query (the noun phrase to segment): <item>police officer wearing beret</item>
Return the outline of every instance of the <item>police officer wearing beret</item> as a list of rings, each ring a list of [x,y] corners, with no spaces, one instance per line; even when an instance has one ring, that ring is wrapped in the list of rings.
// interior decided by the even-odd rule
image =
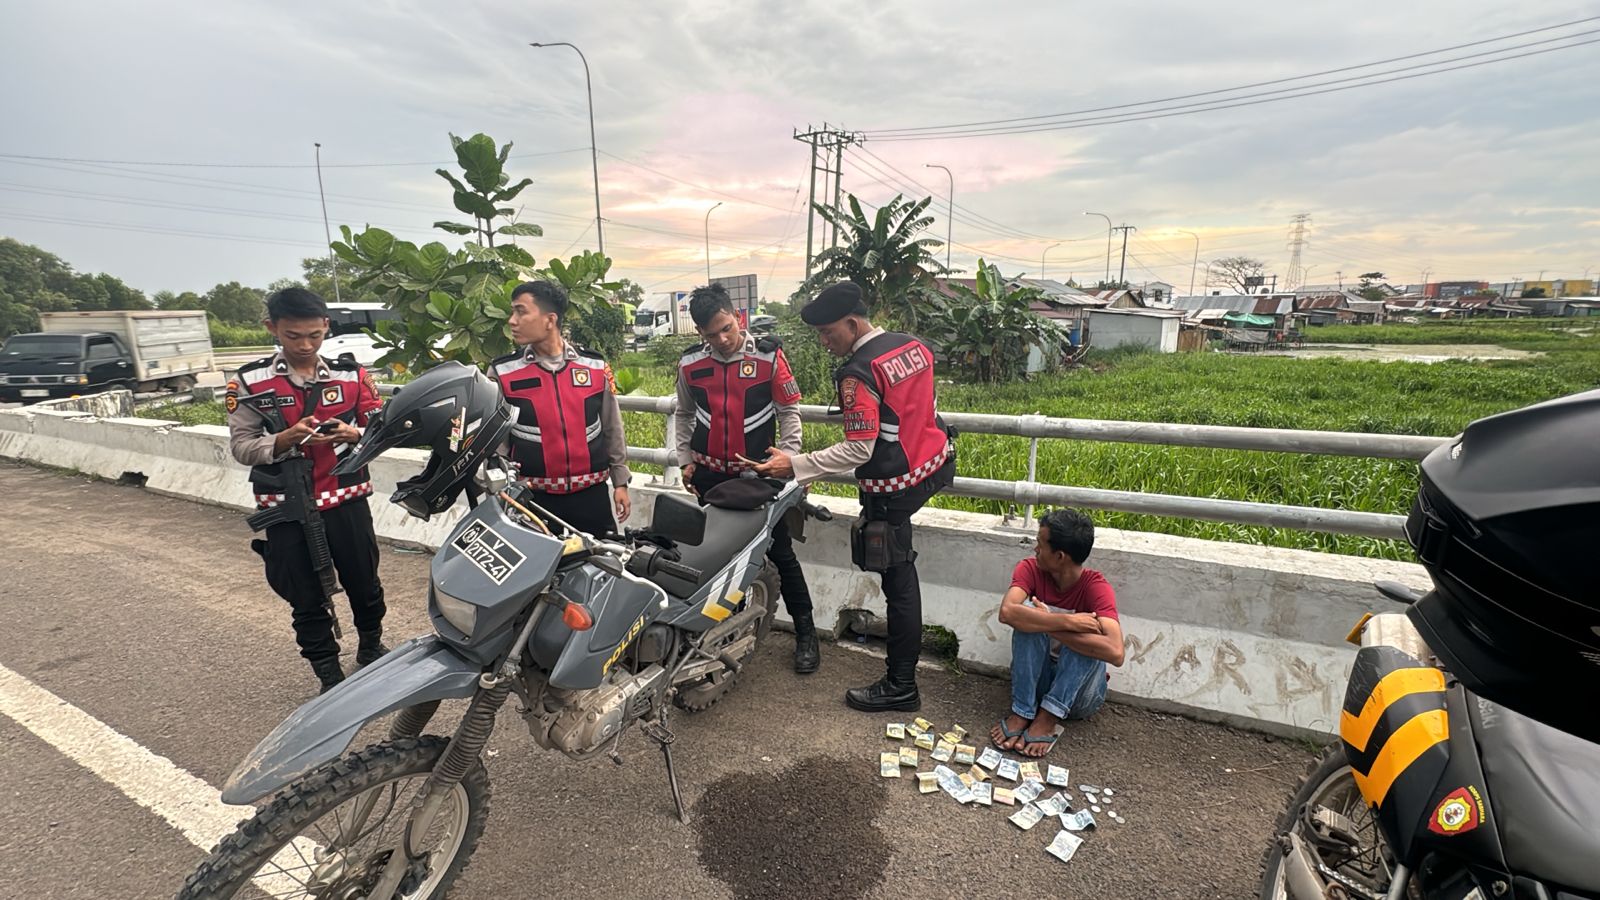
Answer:
[[[804,485],[827,475],[854,470],[863,511],[852,528],[852,556],[857,567],[880,574],[888,612],[888,655],[886,676],[873,684],[846,691],[846,703],[860,711],[916,711],[921,707],[915,677],[922,635],[921,598],[910,516],[953,481],[956,466],[953,437],[936,412],[932,350],[917,338],[876,328],[869,319],[861,288],[849,281],[827,287],[801,311],[802,319],[816,330],[825,349],[845,361],[833,372],[846,440],[822,450],[791,455],[774,447],[768,450],[769,458],[755,470],[764,477],[793,477]]]

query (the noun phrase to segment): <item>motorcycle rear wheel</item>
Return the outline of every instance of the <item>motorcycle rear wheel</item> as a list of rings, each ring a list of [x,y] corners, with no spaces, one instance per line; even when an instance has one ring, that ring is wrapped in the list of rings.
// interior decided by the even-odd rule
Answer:
[[[321,768],[285,789],[269,804],[222,841],[185,882],[176,900],[216,900],[261,897],[326,900],[367,896],[380,875],[390,846],[406,824],[413,798],[446,749],[448,739],[432,735],[375,744]],[[440,900],[469,863],[484,828],[488,812],[489,782],[480,760],[448,794],[423,843],[431,848],[423,863],[407,875],[395,897],[405,900]],[[368,796],[376,800],[358,832],[346,835],[359,800]]]
[[[753,629],[757,648],[770,632],[779,600],[779,578],[775,568],[767,562],[746,591],[745,603],[762,602],[766,608],[766,613],[747,628],[728,636],[722,643],[730,644],[745,637]],[[673,703],[688,712],[699,712],[708,709],[726,696],[732,689],[739,676],[737,672],[724,670],[707,676],[697,683],[680,687],[674,694]],[[739,662],[745,662],[754,655],[754,649]]]
[[[1308,804],[1324,806],[1347,817],[1356,825],[1362,840],[1361,852],[1332,867],[1337,871],[1352,866],[1355,871],[1343,872],[1349,875],[1367,875],[1381,873],[1378,878],[1362,877],[1379,894],[1387,890],[1390,856],[1384,839],[1354,780],[1342,743],[1335,743],[1312,762],[1285,810],[1274,826],[1273,835],[1262,860],[1263,875],[1259,893],[1260,900],[1284,900],[1291,897],[1286,881],[1287,870],[1283,847],[1283,836],[1293,831],[1304,837],[1300,811]]]

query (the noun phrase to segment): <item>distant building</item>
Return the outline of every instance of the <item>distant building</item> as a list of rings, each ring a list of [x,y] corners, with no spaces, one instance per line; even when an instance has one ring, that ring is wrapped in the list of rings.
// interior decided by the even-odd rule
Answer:
[[[1455,281],[1451,282],[1435,282],[1424,286],[1423,295],[1429,299],[1442,300],[1471,295],[1487,290],[1489,283],[1478,281]]]
[[[1177,352],[1183,316],[1182,312],[1144,309],[1094,309],[1089,312],[1090,331],[1093,349],[1108,349],[1128,345],[1145,346],[1162,353]]]
[[[1542,298],[1579,297],[1593,296],[1596,292],[1596,281],[1588,279],[1554,279],[1550,280],[1526,281],[1522,283],[1520,296],[1526,297],[1529,291],[1534,290],[1542,291]]]
[[[1157,281],[1150,281],[1139,285],[1138,293],[1147,306],[1151,303],[1160,304],[1169,302],[1174,294],[1174,286],[1168,283]]]

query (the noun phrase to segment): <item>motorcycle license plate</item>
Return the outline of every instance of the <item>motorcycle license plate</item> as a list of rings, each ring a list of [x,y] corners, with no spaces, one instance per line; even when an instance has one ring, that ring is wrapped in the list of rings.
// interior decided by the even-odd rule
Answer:
[[[23,389],[19,392],[22,397],[37,398],[48,396],[48,391],[43,389]]]

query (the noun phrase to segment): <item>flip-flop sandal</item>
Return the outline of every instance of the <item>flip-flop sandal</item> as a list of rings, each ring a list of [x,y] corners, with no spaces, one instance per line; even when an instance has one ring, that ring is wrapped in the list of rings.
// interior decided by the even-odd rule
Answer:
[[[1021,728],[1014,731],[1006,727],[1006,718],[1002,717],[999,721],[998,726],[1004,736],[1004,741],[1008,742],[1018,737],[1023,735],[1026,730],[1027,726],[1025,725]],[[1000,749],[1012,749],[1008,747],[1004,747],[999,743],[991,740],[991,744]]]
[[[1054,749],[1059,737],[1058,733],[1043,737],[1029,737],[1024,733],[1023,738],[1023,747],[1020,752],[1027,759],[1041,759],[1048,755]],[[1028,753],[1026,749],[1030,744],[1039,744],[1041,743],[1048,744],[1044,752],[1036,756]]]

